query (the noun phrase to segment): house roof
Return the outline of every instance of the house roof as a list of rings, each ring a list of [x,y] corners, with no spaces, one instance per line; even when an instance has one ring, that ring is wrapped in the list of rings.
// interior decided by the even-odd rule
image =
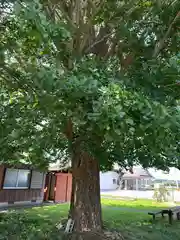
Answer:
[[[151,176],[156,180],[161,180],[180,181],[180,170],[179,170],[176,168],[173,167],[169,169],[169,172],[161,171],[163,170],[158,170],[154,168],[149,168],[148,171]]]
[[[151,177],[155,180],[163,180],[176,181],[180,181],[180,170],[177,170],[179,169],[173,167],[169,169],[169,172],[166,172],[162,170],[160,170],[153,168],[143,169],[142,167],[138,166],[134,167],[133,168],[133,173],[131,173],[128,171],[127,170],[123,176],[123,178],[138,178],[147,177]]]
[[[128,171],[125,172],[123,176],[123,178],[137,178],[146,177],[150,177],[150,176],[147,170],[146,170],[141,167],[133,167],[133,173],[132,173]]]

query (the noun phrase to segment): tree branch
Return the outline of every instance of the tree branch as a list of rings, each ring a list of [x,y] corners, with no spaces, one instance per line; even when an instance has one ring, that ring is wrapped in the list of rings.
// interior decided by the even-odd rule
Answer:
[[[169,36],[170,33],[175,23],[176,23],[180,16],[180,11],[179,11],[172,22],[171,23],[164,36],[156,45],[153,53],[153,58],[157,57],[162,49],[164,48],[165,44],[165,42]]]
[[[100,39],[91,44],[85,51],[85,53],[87,53],[94,47],[98,44],[102,42],[108,38],[117,31],[115,30],[105,35]]]
[[[81,42],[80,43],[80,47],[79,52],[82,52],[85,47],[87,46],[87,42],[90,40],[92,31],[93,24],[92,23],[94,18],[98,13],[101,9],[103,5],[106,2],[103,0],[101,0],[98,5],[96,4],[91,0],[87,0],[88,4],[89,2],[89,7],[87,4],[86,11],[86,15],[88,15],[87,19],[88,19],[86,23],[84,22],[83,21],[79,27],[79,31],[80,33],[84,33],[84,35]],[[94,38],[94,35],[93,36]]]
[[[72,141],[73,139],[73,134],[74,136],[73,131],[73,125],[72,120],[73,119],[69,118],[66,123],[65,130],[64,132],[66,137],[67,137],[68,140]]]

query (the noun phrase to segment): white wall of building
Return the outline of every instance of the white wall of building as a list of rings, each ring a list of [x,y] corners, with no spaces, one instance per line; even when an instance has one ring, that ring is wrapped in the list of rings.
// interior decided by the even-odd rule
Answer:
[[[113,171],[109,171],[107,172],[100,172],[100,189],[103,190],[116,190],[119,186],[118,184],[119,174]]]

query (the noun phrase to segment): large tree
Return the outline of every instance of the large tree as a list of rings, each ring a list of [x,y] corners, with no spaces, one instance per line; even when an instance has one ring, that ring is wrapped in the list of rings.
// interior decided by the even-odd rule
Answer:
[[[100,198],[99,170],[111,169],[114,163],[118,163],[122,167],[130,167],[138,163],[145,167],[152,166],[164,169],[173,166],[180,167],[179,140],[180,119],[178,106],[179,92],[179,36],[178,27],[180,22],[179,1],[152,1],[128,0],[124,1],[106,0],[80,0],[42,1],[34,0],[32,1],[4,1],[1,7],[0,30],[1,37],[0,46],[1,118],[0,130],[1,134],[0,142],[1,161],[9,161],[13,164],[21,160],[45,168],[49,163],[66,155],[67,159],[71,158],[72,165],[73,185],[71,204],[69,217],[75,221],[75,229],[79,231],[102,231],[102,222]]]

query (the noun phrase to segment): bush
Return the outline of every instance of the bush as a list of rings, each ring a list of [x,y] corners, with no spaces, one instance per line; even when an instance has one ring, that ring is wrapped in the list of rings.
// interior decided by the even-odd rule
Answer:
[[[49,239],[58,240],[62,239],[62,237],[60,233],[56,228],[50,219],[45,219],[41,217],[37,216],[38,217],[30,217],[28,216],[24,213],[20,213],[10,212],[12,213],[7,213],[1,214],[0,227],[0,239],[3,240],[17,240],[35,240],[33,239],[40,240],[44,240]]]

